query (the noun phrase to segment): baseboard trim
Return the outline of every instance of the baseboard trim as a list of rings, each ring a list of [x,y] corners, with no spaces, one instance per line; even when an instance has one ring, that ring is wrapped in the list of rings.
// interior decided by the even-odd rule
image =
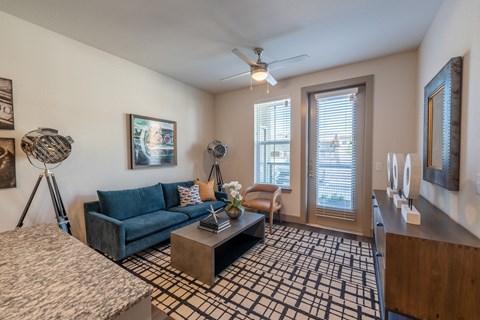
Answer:
[[[305,224],[305,221],[299,216],[294,216],[283,214],[281,214],[281,217],[282,221],[290,222],[295,223],[301,224]]]

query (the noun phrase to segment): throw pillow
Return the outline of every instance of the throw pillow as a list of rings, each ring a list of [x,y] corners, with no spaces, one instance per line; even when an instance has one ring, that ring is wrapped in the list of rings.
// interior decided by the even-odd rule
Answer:
[[[180,203],[179,207],[183,207],[191,205],[194,205],[202,203],[199,193],[199,187],[198,185],[194,185],[189,188],[178,186],[178,190],[180,198]]]
[[[215,201],[217,200],[215,196],[214,187],[214,185],[215,181],[213,180],[208,181],[210,182],[205,183],[201,182],[198,178],[196,178],[194,183],[199,186],[199,191],[200,197],[202,201]]]

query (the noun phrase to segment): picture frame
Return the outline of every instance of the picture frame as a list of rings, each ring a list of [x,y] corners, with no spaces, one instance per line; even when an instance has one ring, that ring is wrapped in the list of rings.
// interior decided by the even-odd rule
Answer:
[[[462,75],[462,57],[455,57],[450,60],[425,87],[424,92],[424,135],[423,158],[423,180],[436,184],[450,191],[459,191],[460,153],[461,113]]]
[[[0,189],[7,188],[12,188],[16,187],[16,179],[15,156],[15,138],[0,138]]]
[[[132,114],[130,116],[130,140],[131,144],[130,149],[131,169],[165,166],[173,166],[177,165],[177,143],[176,122],[173,121]]]
[[[0,129],[5,130],[14,130],[14,117],[13,96],[13,83],[11,79],[0,78]]]

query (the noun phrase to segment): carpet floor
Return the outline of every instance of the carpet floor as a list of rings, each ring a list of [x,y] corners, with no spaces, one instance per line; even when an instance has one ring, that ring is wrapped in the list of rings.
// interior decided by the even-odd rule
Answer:
[[[122,262],[122,266],[154,287],[151,303],[174,319],[353,319],[357,320],[380,319],[379,306],[371,244],[365,242],[350,240],[330,235],[277,225],[271,235],[266,232],[265,243],[259,243],[221,273],[213,286],[209,286],[177,270],[170,266],[170,245],[166,244],[148,249],[130,257]]]

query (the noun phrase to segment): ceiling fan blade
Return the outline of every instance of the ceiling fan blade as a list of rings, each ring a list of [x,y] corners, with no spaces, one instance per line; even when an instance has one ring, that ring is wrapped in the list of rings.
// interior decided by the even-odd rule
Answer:
[[[248,57],[239,50],[239,49],[236,48],[232,50],[232,52],[249,65],[252,66],[257,66],[257,63],[253,60]]]
[[[245,72],[231,76],[230,76],[220,79],[220,81],[230,80],[235,78],[247,75],[251,74],[250,73],[250,71],[247,71]]]
[[[278,83],[277,82],[270,73],[267,78],[266,79],[266,80],[270,85],[274,86]]]
[[[277,60],[272,62],[268,64],[270,70],[273,70],[282,68],[287,65],[303,61],[309,58],[309,56],[305,54],[297,56],[281,60]]]

